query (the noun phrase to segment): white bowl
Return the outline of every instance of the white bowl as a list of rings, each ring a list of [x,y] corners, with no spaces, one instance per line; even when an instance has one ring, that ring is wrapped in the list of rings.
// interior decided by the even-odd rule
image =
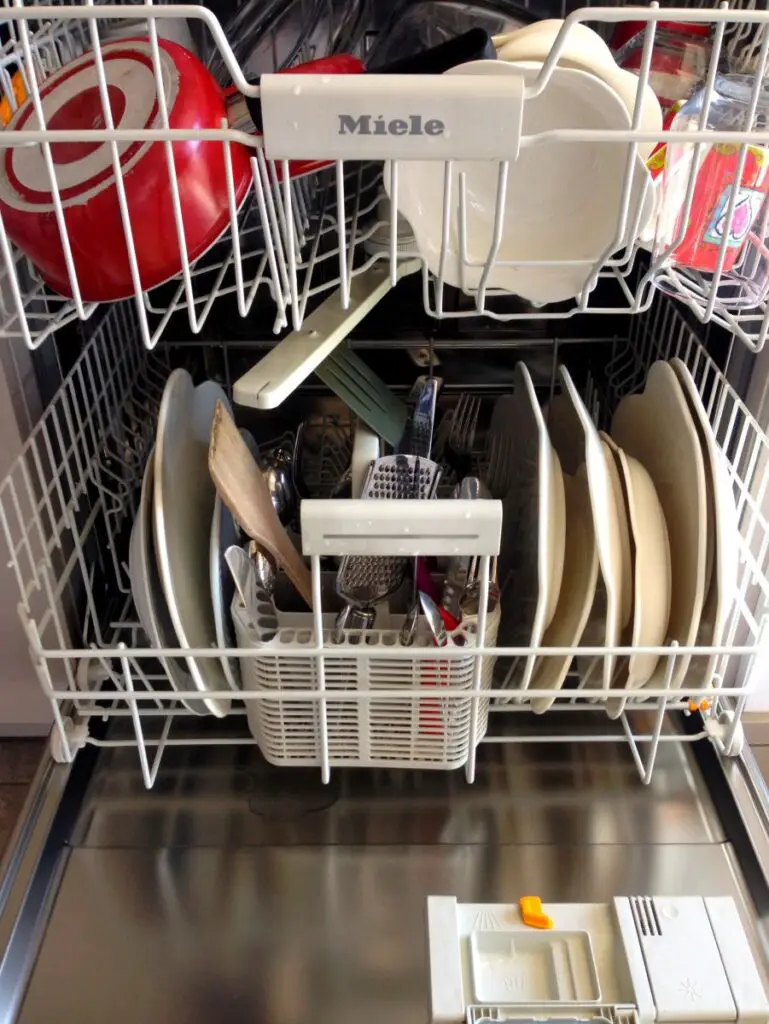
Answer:
[[[634,170],[624,237],[615,245],[627,156],[627,143],[571,141],[522,146],[518,159],[509,164],[502,242],[486,286],[519,295],[537,305],[573,299],[583,291],[597,261],[632,241],[653,213],[651,178],[639,157]],[[478,289],[494,236],[499,164],[494,161],[456,161],[454,169],[447,244],[443,269],[445,282],[470,294]],[[523,135],[534,135],[556,129],[625,130],[630,122],[626,106],[602,80],[583,71],[556,67],[542,94],[523,103]],[[399,165],[398,210],[411,224],[418,250],[435,276],[439,274],[442,248],[444,163],[437,161],[402,161]],[[528,85],[536,79],[541,63],[512,64],[500,61],[477,61],[454,67],[448,74],[475,75],[523,75]],[[463,268],[460,250],[460,174],[465,174],[467,203],[466,260]],[[384,184],[390,194],[390,166],[385,167]]]
[[[596,32],[581,23],[570,26],[558,59],[558,66],[580,70],[595,75],[616,92],[632,117],[635,107],[639,79],[637,75],[618,66],[608,46]],[[509,62],[536,61],[544,63],[551,51],[563,23],[562,19],[547,19],[522,28],[495,39],[498,59]],[[663,121],[660,103],[648,83],[642,93],[640,131],[661,132]],[[644,160],[648,159],[658,142],[639,143],[638,152]]]

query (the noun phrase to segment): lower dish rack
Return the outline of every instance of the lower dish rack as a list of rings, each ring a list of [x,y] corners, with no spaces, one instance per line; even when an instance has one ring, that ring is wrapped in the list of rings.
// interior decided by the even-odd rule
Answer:
[[[200,348],[192,345],[146,352],[130,305],[111,308],[65,379],[0,488],[0,516],[37,679],[50,702],[55,722],[51,745],[55,758],[69,762],[86,743],[135,746],[146,786],[152,786],[165,751],[176,745],[256,743],[272,764],[320,766],[324,780],[336,766],[464,769],[472,782],[478,743],[593,741],[627,743],[640,775],[649,782],[660,744],[710,738],[726,753],[737,754],[742,744],[741,716],[761,669],[769,591],[765,568],[769,534],[763,502],[769,453],[766,437],[680,312],[661,295],[649,315],[627,319],[627,336],[590,346],[598,356],[574,372],[591,415],[602,426],[623,396],[642,389],[652,362],[678,357],[689,368],[720,448],[734,499],[739,551],[736,590],[718,645],[665,645],[645,650],[666,667],[655,684],[632,694],[605,684],[619,660],[638,652],[621,636],[585,635],[580,646],[499,642],[500,605],[487,618],[482,644],[468,631],[456,633],[448,647],[437,649],[423,631],[408,650],[398,641],[406,605],[396,606],[369,629],[346,632],[341,643],[333,639],[334,601],[323,581],[322,558],[361,553],[345,540],[302,530],[318,600],[312,613],[282,602],[267,632],[234,601],[232,646],[152,649],[133,605],[127,562],[128,536],[137,511],[144,468],[154,443],[157,414],[171,362],[201,368]],[[302,504],[302,515],[323,519],[332,505],[369,505],[332,498],[350,460],[352,423],[341,404],[331,409],[311,399],[315,434],[305,475],[313,496]],[[203,702],[175,692],[164,665],[170,659],[225,659],[238,664],[242,690],[209,695],[231,707],[226,729],[201,713]],[[450,554],[436,509],[462,503],[422,501],[413,533],[406,515],[392,532],[399,556]],[[558,661],[566,664],[561,686],[534,690],[509,689],[518,672]],[[557,397],[556,344],[549,369],[539,353],[532,364],[538,399],[545,410]],[[478,392],[482,425],[470,460],[476,470],[499,456],[483,440],[495,396]],[[231,353],[225,347],[206,350],[205,374],[229,389]],[[474,553],[488,584],[501,539],[486,536]],[[591,711],[598,728],[584,735],[568,728],[569,710]],[[670,716],[682,711],[698,724],[683,733]],[[266,426],[259,442],[285,431],[285,417]],[[693,666],[708,664],[708,674],[681,672],[682,659]],[[443,495],[450,493],[453,482],[448,474]]]

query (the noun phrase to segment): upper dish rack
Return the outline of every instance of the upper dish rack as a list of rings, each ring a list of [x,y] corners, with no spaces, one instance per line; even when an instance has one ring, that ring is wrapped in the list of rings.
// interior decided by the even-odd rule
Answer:
[[[68,299],[54,292],[38,268],[13,245],[9,223],[0,223],[4,281],[0,293],[0,334],[34,347],[65,323],[90,317],[96,307],[78,263],[81,241],[66,207],[64,166],[51,147],[67,144],[92,150],[116,175],[117,237],[93,237],[105,264],[117,248],[132,270],[123,295],[133,295],[142,343],[153,348],[175,312],[185,310],[191,332],[200,333],[216,302],[229,295],[241,317],[256,309],[277,332],[290,324],[297,331],[317,298],[338,288],[341,308],[348,308],[353,279],[378,266],[394,286],[404,273],[420,274],[425,312],[436,319],[486,316],[497,321],[568,318],[580,313],[638,313],[650,309],[658,285],[688,306],[700,320],[720,323],[755,351],[763,347],[769,330],[768,304],[734,300],[734,285],[724,270],[727,241],[738,203],[727,204],[724,240],[713,274],[686,273],[668,260],[680,237],[655,248],[641,275],[634,272],[650,243],[641,230],[657,200],[655,190],[639,169],[641,156],[659,141],[735,145],[736,159],[744,163],[749,144],[766,144],[769,134],[761,123],[751,131],[714,131],[703,128],[717,72],[722,65],[759,76],[766,64],[769,12],[742,0],[731,10],[701,6],[632,8],[632,20],[647,23],[637,91],[626,121],[542,129],[526,123],[526,111],[554,93],[560,75],[559,58],[569,52],[584,21],[604,34],[631,16],[629,7],[562,7],[567,20],[539,70],[496,77],[421,76],[405,82],[392,77],[337,75],[263,76],[261,87],[248,83],[214,14],[198,6],[107,5],[98,9],[78,6],[17,6],[3,12],[11,37],[1,64],[7,69],[20,68],[37,114],[50,77],[79,54],[95,53],[94,115],[99,126],[67,131],[34,119],[0,137],[0,150],[33,144],[50,199],[46,217],[57,220]],[[610,179],[614,198],[602,215],[605,223],[588,256],[505,256],[505,200],[512,194],[515,163],[536,152],[553,153],[553,162],[568,161],[566,143],[595,148],[597,184]],[[173,128],[158,39],[176,35],[190,23],[202,29],[241,95],[261,104],[265,137],[226,127]],[[644,120],[644,101],[661,21],[712,25],[713,37],[702,120],[691,132],[650,131]],[[166,142],[157,192],[168,196],[171,274],[157,286],[145,291],[139,267],[138,212],[126,189],[122,147]],[[158,102],[158,119],[123,127],[103,101],[111,86],[105,71],[105,48],[118,25],[136,22],[147,18],[150,75],[146,102]],[[222,174],[221,218],[201,249],[184,206],[184,182],[177,162],[183,140],[207,143]],[[418,157],[445,161],[422,185],[432,204],[432,250],[394,213]],[[490,156],[486,234],[474,252],[471,211],[479,196],[469,194],[465,160]],[[338,129],[339,103],[354,100],[396,127],[384,137],[373,122],[362,135],[356,128],[362,107],[343,134]],[[455,117],[438,133],[439,116],[425,117],[403,129],[397,99],[418,96]],[[522,288],[526,301],[515,297],[516,280],[564,275],[571,284],[555,289]],[[288,158],[324,160],[331,166],[299,176]],[[694,163],[683,195],[684,227],[692,210]],[[578,201],[560,212],[557,228],[567,234]],[[325,56],[322,45],[292,54],[292,62]],[[0,81],[12,107],[16,105],[9,70],[0,70]],[[388,160],[386,182],[391,199],[383,198],[381,163]],[[240,178],[232,171],[242,147],[246,147]],[[609,158],[622,172],[602,178]]]

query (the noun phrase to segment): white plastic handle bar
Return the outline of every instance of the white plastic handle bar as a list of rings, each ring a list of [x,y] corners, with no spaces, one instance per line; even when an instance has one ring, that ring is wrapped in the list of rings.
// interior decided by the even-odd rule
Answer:
[[[305,555],[439,556],[444,555],[495,556],[499,554],[502,519],[502,502],[494,500],[343,500],[304,500],[301,505],[302,548]]]
[[[392,289],[392,281],[387,268],[381,262],[352,278],[350,289],[350,301],[348,309],[343,308],[338,290],[332,293],[304,322],[302,328],[289,334],[234,384],[233,396],[236,404],[252,408],[269,409],[276,408],[326,359],[364,317]],[[397,279],[420,270],[421,260],[415,259],[399,264]]]
[[[516,159],[520,147],[524,91],[523,75],[487,76],[420,75],[416,88],[414,75],[295,75],[265,74],[260,81],[265,150],[271,159],[385,160],[390,159]]]

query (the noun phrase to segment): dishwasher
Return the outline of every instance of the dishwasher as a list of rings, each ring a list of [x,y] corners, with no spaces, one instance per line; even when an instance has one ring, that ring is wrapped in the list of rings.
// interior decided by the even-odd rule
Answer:
[[[697,1022],[769,1017],[769,795],[746,737],[743,714],[769,671],[769,476],[767,191],[769,14],[760,2],[579,6],[567,0],[412,0],[273,0],[196,5],[18,2],[0,14],[0,228],[2,344],[31,358],[45,406],[0,488],[0,523],[30,656],[29,687],[42,687],[53,717],[50,739],[0,870],[0,1015],[4,1021],[268,1021],[272,1024],[496,1021]],[[697,218],[716,189],[723,192],[704,229]]]

